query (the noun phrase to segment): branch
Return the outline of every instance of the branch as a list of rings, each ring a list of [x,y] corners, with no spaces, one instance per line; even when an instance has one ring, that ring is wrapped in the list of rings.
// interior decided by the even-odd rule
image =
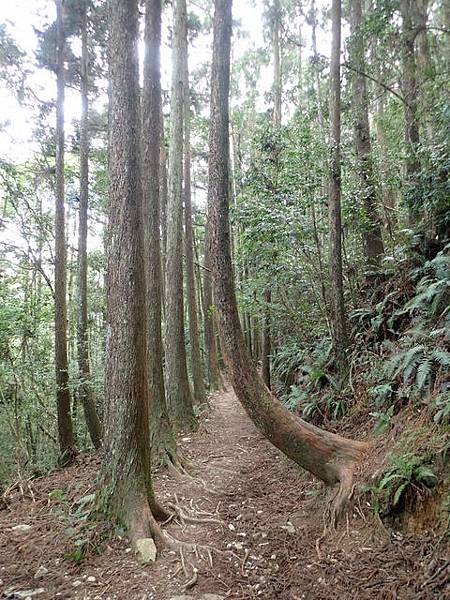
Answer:
[[[391,93],[399,99],[402,103],[411,108],[411,106],[406,100],[403,96],[387,85],[368,74],[359,70],[352,66],[347,63],[342,63],[342,66],[352,71],[369,79],[386,90]]]

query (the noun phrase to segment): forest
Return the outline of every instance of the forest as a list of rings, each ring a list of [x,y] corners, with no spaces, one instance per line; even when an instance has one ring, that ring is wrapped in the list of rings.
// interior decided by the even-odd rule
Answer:
[[[240,600],[445,600],[450,594],[450,2],[444,0],[18,0],[0,5],[0,385],[0,599]]]

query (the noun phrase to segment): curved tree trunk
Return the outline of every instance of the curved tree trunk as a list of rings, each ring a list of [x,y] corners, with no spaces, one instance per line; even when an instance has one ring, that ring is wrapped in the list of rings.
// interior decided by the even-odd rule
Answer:
[[[352,0],[350,11],[350,20],[352,37],[349,52],[350,62],[355,69],[352,74],[354,129],[354,135],[357,163],[357,167],[359,174],[359,185],[367,220],[363,233],[365,255],[368,263],[376,266],[384,252],[381,228],[377,211],[377,201],[373,169],[368,108],[368,100],[365,74],[365,52],[364,33],[361,28],[362,20],[362,0]]]
[[[356,463],[367,448],[367,444],[346,439],[318,428],[299,419],[288,411],[270,392],[260,378],[248,354],[240,324],[236,300],[230,247],[228,162],[229,142],[228,134],[229,112],[228,105],[230,65],[231,0],[215,0],[213,57],[211,91],[211,109],[208,202],[211,265],[223,350],[234,390],[249,416],[268,439],[290,458],[329,485],[339,483],[340,489],[336,499],[336,509],[340,508],[351,492],[353,472]]]
[[[65,35],[63,19],[63,0],[56,0],[57,18],[57,89],[56,112],[56,183],[55,206],[55,347],[56,391],[59,445],[60,449],[60,464],[67,464],[72,461],[76,453],[71,414],[71,401],[69,385],[67,346],[67,301],[66,297],[67,277],[66,265],[67,259],[67,252],[65,234],[65,197],[64,160],[64,145],[65,141],[64,120],[65,75],[64,71]]]
[[[142,538],[161,536],[151,509],[157,511],[151,482],[149,417],[150,401],[148,379],[146,313],[146,288],[144,264],[144,244],[140,152],[139,142],[141,133],[139,102],[138,31],[138,0],[111,0],[109,18],[110,102],[109,213],[107,255],[107,339],[105,381],[105,416],[104,457],[101,468],[98,501],[98,509],[110,518],[126,525],[133,543]]]
[[[88,322],[87,289],[87,234],[89,191],[89,141],[88,118],[88,51],[87,28],[87,1],[85,0],[81,8],[82,51],[81,70],[81,88],[82,110],[80,125],[80,192],[79,215],[78,262],[78,287],[79,305],[77,338],[78,344],[78,363],[80,380],[79,391],[80,397],[83,407],[86,422],[92,442],[95,448],[100,448],[102,434],[100,421],[96,410],[94,394],[92,386],[89,359]]]
[[[179,427],[192,427],[195,421],[187,370],[184,327],[183,274],[183,217],[182,194],[183,164],[183,102],[185,90],[183,84],[183,54],[187,32],[185,0],[174,0],[174,29],[172,63],[172,77],[169,158],[169,191],[167,209],[167,241],[165,307],[166,324],[165,332],[166,380],[166,395],[171,420]]]
[[[168,416],[166,404],[163,363],[163,347],[161,327],[162,309],[162,278],[160,232],[160,152],[162,124],[160,66],[161,20],[161,3],[150,0],[146,3],[145,24],[145,37],[144,82],[142,108],[143,113],[142,126],[143,147],[142,166],[144,229],[144,237],[147,280],[148,346],[151,350],[148,355],[149,363],[149,383],[153,396],[153,403],[150,417],[151,443],[153,459],[158,458],[175,460],[176,450],[176,442]]]
[[[184,80],[184,185],[183,189],[185,234],[184,241],[185,252],[186,282],[189,328],[193,386],[194,390],[194,399],[196,403],[201,404],[205,402],[206,396],[200,348],[198,325],[194,263],[191,188],[191,152],[190,129],[190,103],[188,57],[187,38],[184,54],[184,66],[183,70]]]

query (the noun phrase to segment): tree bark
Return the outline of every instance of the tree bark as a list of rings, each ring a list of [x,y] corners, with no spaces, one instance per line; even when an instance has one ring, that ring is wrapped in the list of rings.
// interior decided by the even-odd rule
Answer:
[[[368,108],[368,100],[365,74],[365,48],[364,33],[361,27],[362,21],[362,0],[352,0],[350,11],[350,21],[352,37],[349,52],[349,59],[355,70],[352,74],[354,133],[354,139],[359,179],[359,191],[362,197],[367,223],[364,224],[363,232],[364,248],[366,259],[369,265],[376,267],[380,257],[384,252],[381,228],[377,211],[377,201],[373,169]]]
[[[101,468],[98,501],[99,510],[113,520],[126,525],[133,544],[141,538],[162,537],[151,510],[159,511],[154,499],[151,477],[149,415],[151,401],[148,384],[146,292],[140,150],[141,129],[139,103],[138,26],[138,0],[111,0],[109,8],[110,123],[109,189],[109,211],[107,257],[107,337],[105,383],[105,413],[104,457]]]
[[[330,140],[331,148],[329,200],[330,262],[330,278],[333,316],[333,344],[336,363],[339,374],[344,376],[347,366],[346,350],[348,345],[343,290],[342,257],[341,195],[341,156],[340,152],[341,134],[341,99],[340,66],[341,32],[341,0],[333,0],[331,12],[332,16],[332,44],[330,74],[330,111],[331,123]]]
[[[164,118],[161,102],[160,113],[160,118],[161,122],[160,126],[161,130],[160,153],[160,172],[159,176],[160,188],[160,224],[161,233],[161,264],[163,271],[161,283],[162,287],[161,293],[162,297],[162,314],[165,315],[165,279],[164,275],[167,255],[167,205],[168,191],[167,168],[167,159],[166,144],[164,126]]]
[[[56,112],[56,183],[55,206],[55,356],[56,378],[56,392],[58,423],[58,434],[60,449],[60,464],[67,464],[72,461],[76,453],[71,414],[71,400],[69,386],[67,347],[67,302],[66,298],[67,278],[66,264],[67,260],[67,252],[65,234],[65,197],[64,158],[65,130],[64,123],[65,69],[64,63],[65,45],[65,35],[63,19],[63,6],[64,0],[56,0],[57,20],[57,89]]]
[[[184,185],[183,189],[184,205],[184,217],[185,233],[184,242],[185,254],[186,286],[189,328],[189,335],[194,393],[194,399],[197,404],[205,403],[206,396],[200,348],[200,340],[199,336],[194,265],[193,229],[192,222],[191,181],[191,152],[190,129],[190,102],[188,57],[187,38],[183,55],[184,59],[183,71],[184,81]]]
[[[273,96],[274,100],[273,117],[274,130],[278,130],[281,126],[282,108],[282,82],[280,52],[280,43],[281,13],[279,0],[274,0],[273,5],[272,39],[273,49]],[[264,293],[265,308],[263,320],[262,339],[262,377],[265,384],[270,390],[271,382],[271,365],[270,358],[272,350],[271,330],[270,307],[272,296],[270,281],[267,288]],[[278,168],[278,148],[273,159]],[[273,190],[275,195],[277,192],[277,181],[274,181]],[[277,171],[274,176],[277,180]]]
[[[273,120],[274,124],[278,126],[281,124],[282,110],[282,78],[281,71],[280,48],[281,9],[279,0],[274,0],[273,5],[273,29],[272,33],[274,69],[273,89],[274,99],[274,107]]]
[[[166,403],[163,363],[163,348],[161,324],[162,314],[162,276],[160,230],[160,157],[162,122],[160,60],[161,28],[161,2],[152,0],[147,0],[145,14],[145,35],[144,82],[142,104],[142,137],[143,141],[142,168],[144,227],[144,237],[147,284],[148,346],[151,350],[148,355],[149,365],[149,383],[153,398],[153,403],[150,418],[151,444],[153,458],[175,460],[176,452],[176,442],[169,419]]]
[[[211,275],[211,268],[209,247],[210,245],[208,224],[206,222],[203,279],[203,303],[204,333],[205,345],[207,357],[208,373],[209,391],[212,392],[218,389],[221,384],[221,376],[218,362],[217,347],[214,330],[214,315],[215,307],[213,301]]]
[[[240,324],[235,293],[234,280],[231,258],[229,221],[229,176],[228,167],[229,139],[228,135],[229,115],[228,99],[229,95],[231,19],[231,0],[215,0],[213,56],[211,88],[211,115],[209,141],[208,219],[211,233],[209,238],[212,274],[223,350],[232,384],[239,399],[252,420],[272,443],[293,460],[329,485],[338,483],[340,488],[336,498],[335,510],[339,510],[351,493],[354,466],[368,446],[364,443],[352,441],[322,430],[295,417],[270,393],[250,360]]]
[[[187,370],[184,327],[183,274],[183,215],[182,192],[183,168],[183,111],[185,90],[183,84],[183,54],[187,32],[186,0],[174,0],[174,30],[172,60],[172,78],[169,159],[169,189],[167,209],[167,246],[166,269],[166,314],[165,341],[166,371],[166,394],[170,417],[177,427],[192,427],[195,421]]]
[[[400,0],[400,10],[402,18],[402,43],[403,77],[402,84],[403,90],[405,117],[405,138],[407,149],[405,166],[406,172],[406,190],[407,196],[413,195],[421,165],[417,154],[420,141],[419,124],[417,113],[418,95],[417,67],[415,53],[415,40],[417,32],[415,13],[413,4],[414,0]],[[412,226],[416,221],[419,208],[412,204],[410,197],[409,206],[409,219]]]
[[[87,235],[89,192],[89,136],[88,113],[89,108],[88,93],[88,47],[87,24],[87,0],[84,0],[81,7],[81,31],[82,47],[81,70],[81,96],[82,110],[80,124],[80,191],[79,214],[78,260],[78,294],[79,298],[78,311],[78,328],[77,332],[78,350],[78,364],[80,380],[79,389],[79,396],[83,406],[86,423],[94,448],[100,448],[102,435],[100,420],[97,413],[91,379],[89,359],[87,285]]]

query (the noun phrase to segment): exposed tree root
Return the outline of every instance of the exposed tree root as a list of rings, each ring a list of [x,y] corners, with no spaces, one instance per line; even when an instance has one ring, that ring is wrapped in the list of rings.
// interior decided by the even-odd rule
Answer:
[[[355,486],[354,481],[354,472],[353,470],[354,464],[342,470],[341,478],[337,487],[337,490],[328,507],[326,513],[327,520],[331,528],[335,528],[347,505],[352,498]]]
[[[157,521],[164,522],[171,518],[172,514],[165,509],[165,508],[160,505],[152,494],[149,499],[150,508],[153,515]]]
[[[198,517],[189,515],[177,504],[172,503],[168,503],[167,506],[172,509],[183,524],[188,523],[194,524],[207,523],[218,525],[222,527],[226,526],[224,522],[211,516],[202,516]]]
[[[173,463],[168,463],[168,468],[172,474],[173,474],[178,478],[187,478],[194,484],[203,487],[208,493],[213,494],[221,494],[221,492],[215,490],[207,485],[205,481],[199,478],[193,476],[183,468],[182,470],[177,468]]]
[[[182,569],[186,580],[182,587],[183,593],[195,586],[198,580],[198,569],[194,562],[186,559],[186,553],[195,555],[195,560],[199,561],[203,560],[213,567],[213,553],[225,554],[225,552],[211,546],[181,541],[171,536],[168,532],[164,531],[152,513],[149,499],[140,497],[133,499],[129,499],[126,523],[128,526],[129,536],[133,549],[137,551],[138,541],[144,538],[149,538],[153,539],[158,550],[172,550],[178,553],[180,558],[181,568],[177,569],[173,575],[174,578]],[[193,517],[185,513],[179,505],[173,503],[169,505],[181,522],[204,523],[212,523],[223,526],[223,522],[211,517]]]

